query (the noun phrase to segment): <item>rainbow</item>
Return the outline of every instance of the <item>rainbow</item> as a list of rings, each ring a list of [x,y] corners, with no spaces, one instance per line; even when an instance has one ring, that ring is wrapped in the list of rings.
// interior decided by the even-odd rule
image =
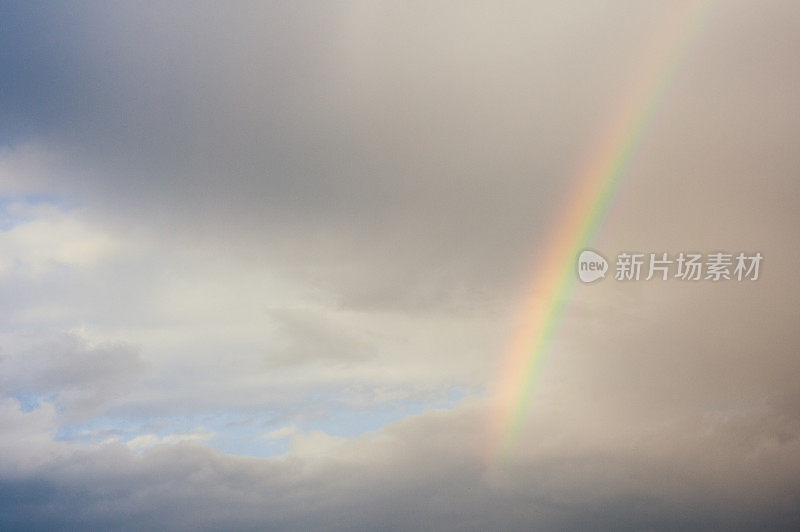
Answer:
[[[577,184],[556,230],[550,237],[543,260],[538,264],[523,315],[492,395],[496,406],[493,422],[490,454],[493,458],[508,456],[524,425],[544,359],[554,338],[576,280],[574,266],[577,255],[592,243],[605,218],[611,203],[636,151],[691,43],[711,8],[712,0],[686,3],[672,12],[646,52],[642,70],[631,85],[632,89],[609,127],[605,129],[597,146],[579,167]]]

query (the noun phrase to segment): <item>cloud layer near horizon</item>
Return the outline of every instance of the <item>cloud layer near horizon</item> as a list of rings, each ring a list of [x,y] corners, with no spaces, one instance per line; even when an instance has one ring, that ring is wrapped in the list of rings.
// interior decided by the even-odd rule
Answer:
[[[509,529],[795,529],[800,518],[800,337],[796,325],[800,285],[800,217],[797,28],[800,12],[792,2],[717,3],[674,77],[595,245],[602,252],[760,252],[766,257],[758,283],[601,283],[576,289],[539,382],[526,429],[508,463],[486,461],[493,410],[484,393],[501,364],[532,277],[576,182],[575,171],[629,90],[649,38],[676,6],[635,3],[427,3],[118,4],[43,5],[6,3],[0,7],[0,65],[4,75],[0,198],[0,527],[267,529],[350,528]]]

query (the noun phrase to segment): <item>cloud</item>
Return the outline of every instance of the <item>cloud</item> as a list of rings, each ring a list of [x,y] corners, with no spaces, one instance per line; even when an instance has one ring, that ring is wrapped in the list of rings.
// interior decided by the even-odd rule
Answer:
[[[0,234],[0,256],[4,257],[0,265],[0,275],[8,275],[11,271],[25,275],[40,275],[48,270],[61,266],[86,268],[120,252],[122,246],[109,235],[82,222],[76,217],[57,209],[43,205],[36,207],[11,203],[7,208],[12,219],[25,220]]]
[[[262,438],[267,439],[281,439],[290,437],[296,434],[298,430],[296,426],[287,426],[269,432],[262,435]]]
[[[285,347],[271,350],[265,353],[266,364],[270,367],[276,367],[314,363],[352,364],[369,358],[369,347],[365,342],[354,339],[341,332],[336,326],[322,321],[321,317],[313,313],[287,310],[271,311],[271,317],[277,322],[282,335],[286,339]]]
[[[650,6],[613,6],[598,2],[577,6],[506,6],[488,13],[474,7],[428,6],[426,29],[419,28],[414,11],[399,3],[380,6],[352,3],[338,11],[251,3],[237,11],[213,6],[134,8],[118,5],[79,10],[8,8],[8,19],[46,31],[51,40],[29,46],[30,32],[7,32],[4,49],[27,51],[4,58],[15,85],[2,102],[49,158],[61,162],[30,182],[81,202],[107,225],[134,225],[162,240],[187,241],[240,254],[332,292],[340,305],[369,311],[443,309],[451,313],[502,303],[516,291],[572,191],[576,168],[626,91],[647,37],[655,31],[664,14]],[[790,176],[792,113],[795,103],[784,95],[797,69],[781,39],[763,40],[765,34],[789,35],[792,7],[774,4],[755,14],[738,2],[717,10],[683,68],[633,172],[645,176],[632,182],[672,201],[639,201],[661,219],[669,205],[687,201],[686,226],[694,231],[702,224],[703,202],[711,200],[721,215],[733,216],[742,207],[727,198],[760,198],[744,207],[761,214],[770,205],[793,217],[785,198],[796,191]],[[679,192],[700,182],[699,193],[686,200]],[[751,25],[729,39],[744,19]],[[627,222],[626,236],[642,225]],[[754,106],[751,94],[767,95]]]
[[[590,71],[597,91],[609,91],[633,55],[626,47],[643,31],[632,25],[620,29],[614,10],[525,8],[535,27],[519,24],[520,15],[508,7],[490,15],[464,6],[455,16],[442,6],[427,9],[431,29],[421,31],[402,3],[377,7],[353,4],[340,13],[292,6],[250,4],[237,11],[212,6],[132,8],[106,5],[84,10],[10,10],[9,19],[38,26],[53,38],[39,47],[28,46],[28,33],[15,31],[5,36],[7,49],[27,49],[29,57],[6,56],[4,64],[17,81],[2,102],[12,115],[23,117],[48,152],[58,154],[64,162],[45,183],[60,194],[79,200],[109,223],[131,218],[163,237],[198,238],[218,247],[246,248],[244,253],[268,258],[275,266],[336,291],[342,304],[365,309],[458,307],[493,297],[498,285],[512,285],[530,248],[542,241],[549,217],[563,197],[560,183],[577,148],[563,141],[580,139],[588,121],[597,114],[596,100],[574,89],[557,99],[554,86],[538,82],[536,73],[560,77],[559,87],[578,87]],[[554,49],[569,60],[561,67],[543,49]],[[506,33],[500,41],[486,23],[487,16]],[[591,43],[591,38],[613,33],[620,40]],[[647,22],[645,9],[627,15]]]
[[[126,446],[135,451],[140,451],[158,445],[167,445],[185,442],[205,442],[214,438],[215,434],[214,432],[198,429],[191,432],[170,434],[163,436],[159,436],[155,434],[144,434],[131,439],[125,442]]]
[[[103,413],[109,405],[119,401],[145,373],[146,366],[135,349],[125,345],[105,342],[93,344],[75,334],[64,334],[48,342],[35,341],[28,347],[16,346],[20,351],[4,352],[0,358],[0,382],[5,393],[14,395],[55,398],[67,419],[78,419]]]
[[[2,490],[15,493],[13,510],[0,513],[4,527],[59,525],[132,529],[157,524],[161,529],[210,528],[260,529],[297,528],[354,529],[380,523],[389,528],[484,529],[488,528],[560,530],[593,528],[598,530],[703,528],[710,525],[743,528],[758,526],[789,530],[797,515],[800,433],[778,439],[768,434],[732,441],[731,432],[754,431],[766,418],[761,414],[742,415],[726,421],[688,420],[680,426],[659,426],[658,422],[647,423],[635,435],[620,427],[605,427],[543,412],[531,419],[531,437],[512,462],[486,465],[473,429],[488,412],[475,402],[451,411],[432,411],[352,441],[339,441],[323,454],[318,444],[330,438],[321,434],[305,437],[315,445],[276,459],[233,458],[194,443],[164,444],[135,455],[118,443],[74,451],[38,467],[34,476],[6,477]],[[3,409],[4,416],[37,416],[35,412],[24,414]]]
[[[718,2],[677,66],[593,245],[611,260],[617,251],[668,252],[760,251],[765,257],[758,283],[616,283],[611,279],[575,288],[534,388],[530,417],[508,463],[486,463],[492,408],[474,396],[447,412],[429,409],[456,395],[481,396],[507,355],[507,339],[519,333],[521,311],[570,198],[581,193],[578,171],[640,72],[654,66],[640,54],[674,6],[600,1],[577,4],[347,3],[335,7],[306,4],[88,4],[69,6],[1,5],[0,60],[7,82],[0,94],[5,144],[0,159],[0,528],[401,529],[796,529],[799,519],[797,302],[800,297],[798,179],[797,6],[791,3]],[[219,453],[232,438],[255,453],[287,445],[286,453],[265,460]]]

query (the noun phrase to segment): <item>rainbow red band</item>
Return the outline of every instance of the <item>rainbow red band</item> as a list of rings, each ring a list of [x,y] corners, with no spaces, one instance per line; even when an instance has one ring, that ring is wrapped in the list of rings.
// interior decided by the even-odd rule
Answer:
[[[493,425],[491,453],[493,460],[508,455],[526,421],[540,371],[551,343],[556,334],[572,289],[575,285],[574,262],[580,251],[590,246],[602,225],[617,190],[648,127],[661,104],[665,93],[688,51],[689,46],[711,9],[713,1],[688,2],[672,12],[645,57],[643,72],[636,79],[632,91],[594,152],[578,173],[577,193],[573,195],[542,260],[538,265],[519,331],[512,343],[493,394],[498,410]]]

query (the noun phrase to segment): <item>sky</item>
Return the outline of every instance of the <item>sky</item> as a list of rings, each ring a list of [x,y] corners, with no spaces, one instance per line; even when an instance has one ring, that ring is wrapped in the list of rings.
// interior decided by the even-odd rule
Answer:
[[[0,9],[0,529],[325,530],[797,530],[800,525],[800,179],[800,33],[800,5],[791,1],[675,1],[591,0],[583,2],[3,2]],[[624,139],[635,137],[620,110],[631,106],[644,121],[589,246],[610,262],[606,278],[585,285],[565,266],[571,281],[547,309],[560,308],[547,349],[521,351],[536,373],[515,372],[516,386],[502,379],[517,344],[538,338],[525,309],[548,300],[548,258],[576,199],[589,192],[582,171],[616,126]],[[615,280],[615,261],[620,253],[762,254],[756,281]],[[648,115],[636,106],[636,87],[649,78],[663,83]],[[514,429],[500,421],[511,407],[517,414]]]

